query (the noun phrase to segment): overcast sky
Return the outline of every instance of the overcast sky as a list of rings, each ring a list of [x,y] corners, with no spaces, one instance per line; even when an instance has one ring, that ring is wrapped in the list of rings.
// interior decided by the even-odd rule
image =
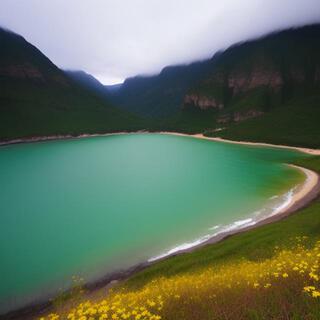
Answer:
[[[0,0],[0,24],[22,35],[37,47],[60,67],[67,69],[80,69],[92,74],[105,84],[117,83],[130,76],[157,73],[166,65],[186,63],[212,56],[217,50],[225,48],[236,42],[254,37],[276,30],[320,21],[320,0]]]

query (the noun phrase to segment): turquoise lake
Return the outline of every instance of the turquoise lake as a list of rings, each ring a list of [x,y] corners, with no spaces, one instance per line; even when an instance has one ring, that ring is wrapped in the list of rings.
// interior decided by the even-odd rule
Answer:
[[[6,310],[31,301],[36,298],[67,287],[73,275],[80,275],[89,281],[114,270],[125,268],[146,260],[198,243],[218,232],[249,224],[271,213],[288,198],[288,191],[304,180],[302,173],[283,164],[304,156],[298,152],[281,149],[238,145],[177,136],[154,134],[131,134],[7,146],[0,148],[0,244],[1,264],[0,309]]]

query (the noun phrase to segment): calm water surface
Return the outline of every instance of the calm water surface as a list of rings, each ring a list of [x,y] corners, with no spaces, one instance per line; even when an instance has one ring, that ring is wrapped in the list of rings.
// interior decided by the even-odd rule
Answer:
[[[0,306],[2,310],[14,307],[40,294],[47,293],[67,284],[72,275],[79,274],[89,279],[118,268],[123,268],[162,254],[179,245],[193,242],[204,236],[213,234],[224,229],[250,222],[260,214],[263,207],[268,209],[264,214],[284,200],[284,195],[303,178],[302,174],[281,164],[302,156],[296,152],[276,149],[251,147],[206,141],[192,138],[151,134],[125,135],[7,146],[0,148],[0,243],[1,265]]]

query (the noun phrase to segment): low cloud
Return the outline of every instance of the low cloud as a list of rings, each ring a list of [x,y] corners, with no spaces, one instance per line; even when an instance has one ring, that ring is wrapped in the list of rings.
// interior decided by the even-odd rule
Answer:
[[[212,56],[217,50],[225,48],[234,43],[261,35],[275,30],[317,22],[320,22],[320,5],[319,0],[164,0],[93,0],[89,1],[65,0],[46,1],[40,0],[1,0],[0,9],[0,25],[7,27],[20,34],[35,45],[60,67],[68,69],[81,69],[96,76],[105,83],[114,83],[137,74],[150,74],[159,72],[166,65],[185,63]]]

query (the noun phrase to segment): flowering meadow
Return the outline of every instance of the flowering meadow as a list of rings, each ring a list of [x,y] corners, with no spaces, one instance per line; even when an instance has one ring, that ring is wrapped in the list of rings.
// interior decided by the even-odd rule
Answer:
[[[131,319],[129,320],[196,319],[320,319],[320,239],[311,246],[305,244],[307,236],[291,238],[292,247],[288,249],[275,246],[273,257],[259,261],[252,261],[242,258],[235,261],[211,266],[192,273],[184,273],[170,277],[159,277],[152,280],[137,290],[132,290],[124,285],[111,289],[104,299],[92,301],[83,301],[66,312],[49,315],[39,319],[44,320],[66,319],[75,320]]]

